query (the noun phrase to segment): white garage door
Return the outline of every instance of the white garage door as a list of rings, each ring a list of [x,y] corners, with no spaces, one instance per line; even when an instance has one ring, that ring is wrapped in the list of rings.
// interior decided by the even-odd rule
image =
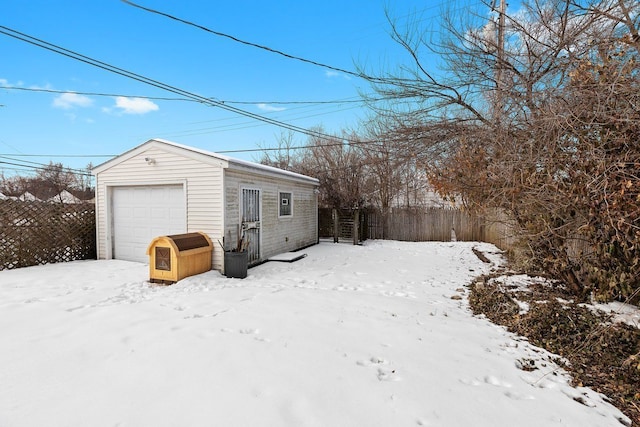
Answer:
[[[112,193],[112,239],[113,258],[148,263],[148,258],[146,250],[152,239],[159,236],[186,233],[186,209],[183,185],[164,185],[155,186],[114,187]]]

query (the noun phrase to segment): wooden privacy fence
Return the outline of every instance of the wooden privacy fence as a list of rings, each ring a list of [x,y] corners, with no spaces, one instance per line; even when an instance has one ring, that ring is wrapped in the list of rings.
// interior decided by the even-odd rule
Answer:
[[[523,236],[522,232],[504,212],[491,211],[481,216],[473,215],[457,209],[435,208],[414,208],[391,208],[386,213],[376,209],[369,209],[355,210],[338,210],[337,214],[330,209],[319,209],[319,237],[333,237],[334,241],[357,243],[368,238],[407,241],[450,241],[454,239],[461,241],[479,241],[491,243],[503,250],[519,250],[517,243]],[[567,237],[565,242],[567,255],[573,262],[583,262],[593,255],[592,245],[582,236],[577,233]],[[357,217],[358,226],[354,228],[354,222]]]
[[[482,218],[474,217],[462,211],[455,209],[429,208],[392,208],[385,213],[378,210],[368,212],[369,237],[379,239],[387,239],[405,241],[448,241],[452,240],[471,241],[485,241],[486,227]]]
[[[0,270],[50,263],[96,258],[95,223],[95,207],[92,203],[72,204],[37,202],[26,202],[14,200],[0,200]]]
[[[482,241],[492,243],[503,249],[508,248],[514,241],[512,227],[505,218],[499,215],[485,216],[474,216],[457,209],[429,208],[392,208],[385,212],[375,209],[365,209],[357,211],[357,216],[355,210],[339,210],[337,215],[330,209],[319,209],[319,237],[333,237],[335,242],[337,235],[339,241],[356,241],[352,233],[357,232],[357,242],[368,238],[407,241],[449,241],[453,239],[463,241]],[[358,227],[354,227],[354,221],[358,222]]]

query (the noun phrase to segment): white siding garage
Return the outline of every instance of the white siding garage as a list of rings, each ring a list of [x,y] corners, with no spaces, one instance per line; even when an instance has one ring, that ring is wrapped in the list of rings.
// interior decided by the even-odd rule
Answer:
[[[257,264],[276,254],[295,250],[317,243],[317,179],[263,165],[223,156],[219,154],[158,139],[152,139],[94,168],[96,179],[96,230],[98,259],[121,259],[149,263],[146,248],[156,237],[191,232],[203,232],[215,243],[212,255],[212,268],[224,273],[224,252],[220,245],[228,249],[235,247],[239,236],[248,238],[251,264]]]
[[[112,236],[112,258],[140,262],[149,262],[145,251],[152,240],[156,236],[186,233],[186,211],[184,189],[182,185],[151,185],[147,186],[117,186],[111,188]]]

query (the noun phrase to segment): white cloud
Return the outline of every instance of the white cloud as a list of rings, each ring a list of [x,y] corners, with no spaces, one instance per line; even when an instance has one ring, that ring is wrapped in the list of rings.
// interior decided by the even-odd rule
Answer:
[[[268,112],[277,112],[286,110],[286,108],[282,107],[276,107],[268,104],[262,103],[256,105],[261,110]]]
[[[43,86],[39,85],[32,85],[28,87],[31,89],[35,89],[39,90],[41,89],[48,90],[52,90],[54,89],[52,85],[48,83]]]
[[[331,70],[327,70],[326,72],[325,70],[325,76],[328,78],[343,78],[347,80],[350,80],[351,77],[350,76],[343,73]]]
[[[23,82],[22,81],[18,81],[14,83],[4,78],[0,78],[0,86],[17,87],[19,87],[23,86]]]
[[[143,98],[133,98],[118,96],[120,97],[116,97],[116,108],[120,108],[123,113],[128,114],[145,114],[149,112],[159,110],[159,106],[151,101],[147,99]]]
[[[57,108],[67,109],[71,109],[75,107],[88,107],[93,104],[93,100],[86,96],[70,92],[66,92],[56,97],[53,102],[53,106]]]

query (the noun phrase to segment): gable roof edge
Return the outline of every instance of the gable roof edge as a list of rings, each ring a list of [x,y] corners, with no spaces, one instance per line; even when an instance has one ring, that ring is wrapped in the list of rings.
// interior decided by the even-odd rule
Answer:
[[[125,152],[94,167],[91,172],[95,175],[105,171],[119,163],[128,159],[138,154],[148,146],[152,145],[159,144],[176,149],[187,151],[202,156],[202,160],[210,158],[224,163],[224,168],[228,167],[240,171],[251,171],[263,175],[283,178],[291,180],[303,182],[317,186],[319,186],[319,180],[305,175],[253,162],[233,158],[213,152],[184,145],[170,141],[157,138],[153,138]]]
[[[153,138],[114,157],[94,167],[92,170],[93,175],[103,172],[123,161],[128,160],[151,146],[158,145],[162,145],[169,148],[194,153],[201,156],[201,160],[211,158],[223,163],[224,163],[224,167],[227,167],[228,159],[215,153],[209,152],[169,141],[157,138]]]

